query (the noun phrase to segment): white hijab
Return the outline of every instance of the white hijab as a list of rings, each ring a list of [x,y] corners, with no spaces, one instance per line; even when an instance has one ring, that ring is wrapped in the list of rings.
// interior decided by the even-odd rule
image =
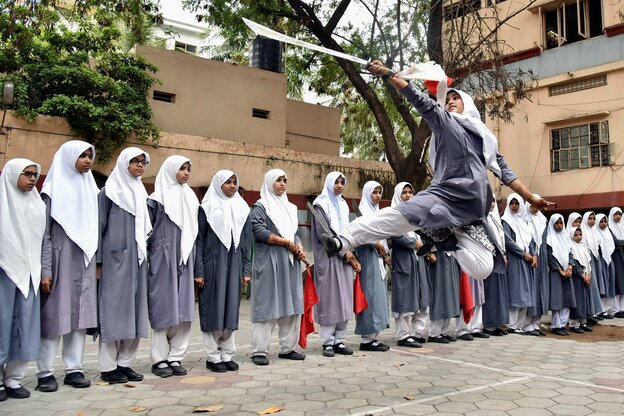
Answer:
[[[395,207],[405,202],[401,198],[404,188],[407,186],[411,187],[413,191],[413,186],[408,182],[400,182],[395,186],[393,195],[391,203],[391,207]],[[416,233],[411,230],[404,234],[411,238],[416,238]]]
[[[148,237],[152,232],[152,228],[147,209],[147,201],[148,195],[142,182],[140,177],[133,177],[128,170],[129,164],[131,159],[139,156],[144,155],[147,162],[149,162],[149,154],[140,148],[134,147],[130,147],[123,150],[120,154],[117,160],[116,165],[106,182],[105,187],[106,196],[114,203],[122,209],[135,217],[135,240],[137,244],[139,265],[141,265],[145,259],[147,254],[146,242]]]
[[[614,214],[618,212],[622,214],[622,210],[618,207],[612,207],[609,213],[608,222],[610,229],[617,239],[624,240],[624,220],[620,219],[620,221],[616,223],[614,220]]]
[[[461,96],[464,107],[463,113],[451,112],[449,113],[462,127],[482,138],[483,142],[483,154],[486,167],[500,177],[501,170],[497,162],[498,142],[496,137],[481,120],[480,114],[472,98],[466,93],[457,89],[449,89],[448,93],[455,91]],[[429,162],[435,172],[436,143],[439,138],[434,137],[431,141],[429,152]]]
[[[260,193],[261,198],[257,201],[265,208],[268,216],[276,227],[281,237],[291,241],[295,241],[295,235],[298,229],[298,224],[297,207],[293,204],[289,202],[286,191],[279,197],[275,192],[273,186],[279,177],[283,176],[287,178],[286,173],[280,169],[272,169],[266,173]],[[292,265],[294,261],[294,255],[289,251],[289,259]]]
[[[240,238],[250,210],[250,208],[238,192],[238,185],[237,192],[231,197],[227,197],[223,192],[221,188],[224,183],[228,181],[232,176],[236,177],[238,183],[238,177],[233,171],[227,170],[221,170],[216,172],[212,179],[211,184],[202,201],[202,207],[206,215],[207,221],[225,248],[229,251],[232,245],[232,240],[234,243],[234,249],[237,249],[240,242]]]
[[[341,195],[336,195],[334,192],[334,184],[338,178],[345,178],[345,186],[346,184],[346,177],[340,172],[335,171],[327,174],[322,192],[314,201],[313,204],[322,208],[324,212],[329,218],[329,225],[338,235],[342,230],[349,222],[349,209],[347,204]]]
[[[587,247],[584,243],[584,235],[580,243],[575,242],[573,238],[576,231],[580,229],[582,233],[581,227],[571,227],[568,231],[571,241],[571,251],[574,257],[583,267],[586,274],[591,273],[591,260],[589,251]]]
[[[607,217],[605,214],[596,214],[596,226],[597,230],[600,237],[600,245],[603,258],[608,266],[612,260],[612,255],[615,249],[615,243],[612,235],[608,226],[604,230],[599,228],[599,224],[602,219]]]
[[[52,201],[50,215],[63,229],[69,238],[83,251],[85,267],[89,265],[98,247],[99,224],[98,219],[98,197],[99,191],[91,170],[85,173],[79,172],[75,166],[80,155],[90,148],[95,159],[95,148],[87,142],[77,140],[73,140],[63,144],[55,154],[48,173],[43,184],[41,193],[49,196]]]
[[[569,264],[569,254],[571,250],[571,240],[564,227],[560,232],[555,231],[554,226],[555,222],[559,219],[563,220],[563,216],[560,214],[553,214],[549,220],[547,236],[547,244],[551,247],[553,256],[556,258],[563,269],[567,268]]]
[[[35,165],[38,173],[42,171],[40,165],[27,159],[12,159],[6,163],[0,174],[0,266],[26,299],[28,297],[31,281],[37,295],[41,279],[41,261],[42,243],[46,227],[46,207],[35,187],[29,192],[22,192],[17,186],[18,180],[25,167]]]
[[[525,220],[525,216],[524,212],[525,208],[524,200],[516,193],[512,193],[507,198],[507,205],[501,219],[505,221],[512,229],[514,231],[516,244],[524,249],[525,253],[529,251],[529,247],[532,239],[532,234],[530,229]],[[514,214],[510,208],[510,203],[514,198],[519,204],[519,210]]]
[[[494,232],[494,236],[499,247],[504,255],[506,253],[505,244],[505,235],[497,205],[493,202],[493,208],[488,212],[487,220],[490,226]]]
[[[587,246],[596,259],[600,256],[599,252],[600,242],[601,238],[598,232],[598,228],[596,224],[591,227],[588,225],[588,221],[590,214],[596,214],[592,211],[587,211],[589,212],[584,213],[581,226],[581,229],[583,233],[583,241]]]
[[[376,187],[381,187],[383,193],[383,188],[381,184],[375,181],[367,181],[363,186],[359,209],[363,217],[375,215],[375,213],[379,211],[379,205],[372,202],[372,194]],[[382,279],[385,279],[386,272],[385,267],[384,260],[378,256],[377,257],[378,263],[380,268]],[[387,247],[386,243],[383,245]]]
[[[538,251],[542,244],[542,236],[545,229],[547,225],[548,221],[544,214],[538,210],[536,214],[532,214],[530,211],[531,204],[529,202],[525,202],[525,218],[530,230],[531,230],[532,234],[537,246]],[[542,198],[537,194],[533,194],[537,199]]]
[[[570,230],[574,228],[575,229],[581,227],[574,227],[573,224],[577,219],[582,219],[582,215],[577,212],[572,212],[568,217],[566,225],[566,231],[570,232]]]
[[[190,159],[179,155],[173,155],[166,159],[160,169],[156,177],[154,191],[149,198],[158,202],[164,207],[165,212],[171,221],[179,227],[181,231],[180,252],[181,254],[180,263],[185,265],[193,249],[198,232],[198,216],[199,202],[195,194],[188,184],[180,184],[177,180],[176,176],[183,164],[187,163],[191,164]]]

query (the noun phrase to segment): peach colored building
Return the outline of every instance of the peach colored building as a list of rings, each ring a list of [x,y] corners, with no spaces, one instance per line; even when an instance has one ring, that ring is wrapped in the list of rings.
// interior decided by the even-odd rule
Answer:
[[[598,0],[466,0],[462,3],[480,6],[482,14],[496,6],[502,15],[509,14],[523,6],[531,5],[512,19],[497,32],[498,39],[506,42],[516,52],[507,59],[509,67],[530,70],[538,77],[531,92],[532,98],[518,103],[514,108],[513,125],[496,120],[486,120],[487,125],[498,135],[501,151],[520,178],[535,192],[556,202],[562,211],[601,209],[624,205],[624,76],[624,23],[620,15],[623,5],[619,1]],[[498,198],[504,198],[511,190],[493,181]],[[444,8],[448,11],[463,2],[447,1]]]

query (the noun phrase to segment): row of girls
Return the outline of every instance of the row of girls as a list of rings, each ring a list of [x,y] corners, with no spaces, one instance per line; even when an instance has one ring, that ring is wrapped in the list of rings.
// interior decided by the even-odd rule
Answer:
[[[35,186],[42,170],[38,163],[25,159],[8,160],[0,175],[0,385],[0,400],[30,397],[30,392],[22,386],[29,361],[37,361],[37,391],[52,392],[59,390],[53,366],[61,341],[65,375],[62,383],[77,388],[88,388],[92,382],[84,375],[83,357],[87,333],[99,337],[99,367],[102,381],[113,383],[144,380],[142,374],[132,369],[141,338],[147,338],[151,324],[151,372],[161,377],[186,375],[187,369],[182,365],[194,317],[194,287],[198,288],[200,325],[207,357],[206,368],[216,372],[236,371],[240,367],[233,359],[235,352],[234,332],[238,327],[241,289],[252,277],[252,333],[255,362],[261,365],[266,358],[273,328],[280,325],[280,358],[300,360],[305,356],[295,351],[303,305],[299,260],[306,260],[297,231],[297,212],[286,196],[287,175],[278,168],[267,173],[261,191],[261,199],[250,209],[238,192],[238,177],[230,170],[217,171],[201,204],[187,183],[193,167],[189,159],[182,156],[167,157],[156,177],[154,194],[148,195],[141,179],[150,161],[149,154],[136,146],[122,150],[103,190],[98,189],[91,171],[96,149],[85,141],[68,141],[57,151],[39,194]],[[256,257],[252,273],[251,239]]]
[[[540,326],[543,316],[551,313],[550,331],[555,335],[565,336],[572,332],[580,334],[592,331],[592,326],[602,319],[624,318],[624,225],[621,208],[613,207],[607,215],[590,211],[582,214],[574,212],[565,220],[561,214],[553,214],[547,219],[541,212],[522,200],[518,194],[512,193],[507,199],[507,205],[501,222],[504,240],[506,272],[493,274],[486,282],[486,287],[495,287],[499,300],[495,305],[491,303],[486,289],[484,308],[488,309],[484,317],[497,317],[492,326],[506,325],[509,333],[525,335],[545,335]],[[505,299],[508,303],[508,316],[504,309]],[[500,296],[506,290],[507,296]],[[495,332],[502,332],[499,327]]]

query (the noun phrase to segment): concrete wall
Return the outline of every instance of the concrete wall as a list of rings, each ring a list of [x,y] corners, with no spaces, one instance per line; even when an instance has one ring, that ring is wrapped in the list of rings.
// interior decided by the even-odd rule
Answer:
[[[155,85],[150,93],[150,100],[156,124],[165,132],[230,140],[250,144],[257,144],[281,148],[287,147],[296,150],[338,156],[340,135],[340,110],[287,99],[287,79],[285,75],[254,68],[209,60],[188,54],[152,47],[141,46],[135,52],[158,67],[157,77],[162,81],[162,85]],[[154,90],[175,95],[175,101],[171,103],[151,99]],[[270,112],[267,119],[252,117],[253,108]]]
[[[288,194],[303,196],[320,194],[327,173],[334,170],[342,171],[347,177],[346,197],[359,199],[363,183],[373,178],[384,184],[386,192],[391,192],[395,182],[394,175],[387,163],[359,160],[237,142],[219,139],[164,132],[159,144],[142,144],[128,143],[143,148],[150,154],[151,162],[143,178],[146,184],[153,183],[159,168],[166,157],[175,154],[185,155],[192,160],[193,170],[189,184],[195,188],[208,187],[214,173],[221,169],[232,169],[239,175],[241,186],[253,196],[259,192],[265,172],[273,168],[282,168],[289,177]],[[25,157],[41,164],[44,176],[47,172],[54,154],[61,144],[68,140],[75,139],[64,119],[55,117],[39,117],[35,123],[30,124],[7,113],[8,135],[0,134],[0,171],[6,160],[18,157]],[[97,164],[94,169],[107,176],[112,170],[117,154],[107,165]]]

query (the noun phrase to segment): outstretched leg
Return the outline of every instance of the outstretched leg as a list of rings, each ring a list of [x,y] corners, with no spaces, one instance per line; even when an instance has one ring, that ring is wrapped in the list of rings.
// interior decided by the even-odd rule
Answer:
[[[396,209],[388,207],[381,210],[374,216],[360,217],[348,224],[339,236],[340,242],[342,246],[338,255],[343,256],[349,250],[360,245],[373,243],[394,236],[401,235],[419,228],[409,222],[407,218]]]
[[[460,229],[455,230],[455,236],[457,240],[457,245],[459,249],[449,253],[455,257],[462,270],[471,277],[477,280],[482,280],[488,277],[492,272],[494,264],[494,259],[491,251],[487,249],[484,245],[471,238],[467,233]]]

